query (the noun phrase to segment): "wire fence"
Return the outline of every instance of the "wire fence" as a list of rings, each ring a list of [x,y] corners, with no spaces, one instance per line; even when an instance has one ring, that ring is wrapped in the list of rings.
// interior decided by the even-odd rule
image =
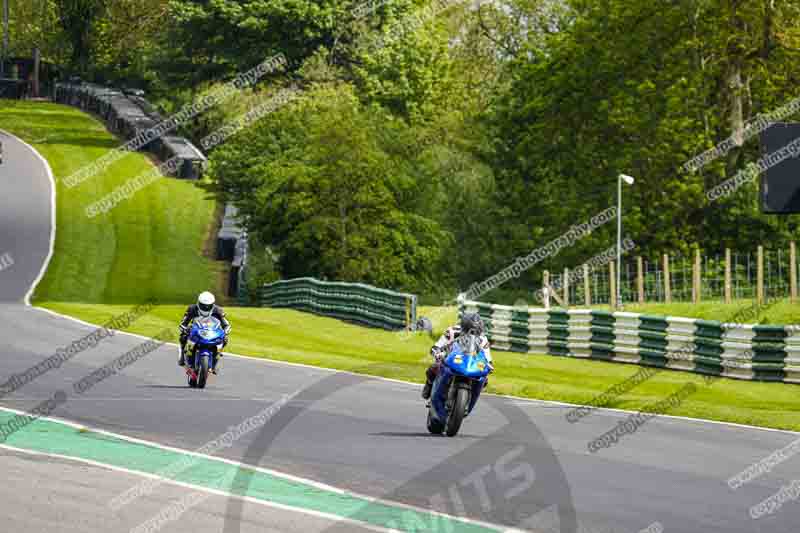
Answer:
[[[730,251],[726,254],[704,255],[699,258],[699,277],[695,265],[696,257],[672,256],[653,258],[627,256],[623,258],[620,280],[620,294],[622,302],[637,302],[641,299],[645,302],[687,302],[696,301],[695,292],[699,292],[699,301],[726,301],[726,269],[730,279],[728,299],[757,299],[759,295],[759,251],[750,252]],[[562,301],[567,305],[600,305],[613,303],[611,272],[611,264],[589,271],[587,284],[582,272],[578,277],[570,273],[548,273],[550,283],[560,300],[568,293],[568,301]],[[792,297],[792,286],[797,287],[797,280],[792,281],[791,257],[795,260],[794,276],[800,269],[797,254],[790,252],[793,244],[785,249],[761,249],[761,296],[765,299]],[[665,266],[669,269],[669,284],[666,283]],[[565,274],[571,278],[565,292]]]

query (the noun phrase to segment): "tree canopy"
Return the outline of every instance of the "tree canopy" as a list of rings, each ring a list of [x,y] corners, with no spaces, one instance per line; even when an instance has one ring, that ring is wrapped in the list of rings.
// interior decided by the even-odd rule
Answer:
[[[642,0],[514,0],[480,4],[424,0],[377,1],[295,0],[41,0],[45,16],[37,18],[29,3],[12,0],[12,38],[18,50],[38,44],[49,57],[93,78],[142,85],[167,107],[181,105],[278,52],[289,59],[287,71],[266,77],[256,88],[200,118],[186,130],[195,136],[208,133],[288,84],[299,88],[303,95],[235,136],[211,154],[211,174],[220,196],[241,206],[256,244],[274,251],[278,273],[288,277],[304,275],[369,282],[394,288],[451,294],[481,280],[616,203],[616,178],[620,172],[636,176],[636,184],[625,191],[625,233],[637,243],[636,255],[684,254],[697,247],[716,253],[726,246],[747,251],[759,243],[783,242],[797,232],[797,216],[775,217],[759,213],[756,182],[717,202],[708,202],[704,193],[760,156],[759,136],[744,137],[744,124],[799,97],[800,0],[692,0],[655,2]],[[613,244],[615,226],[609,223],[507,285],[530,289],[545,268],[556,271],[579,264]],[[681,168],[689,159],[731,136],[741,139],[731,151],[693,173]]]

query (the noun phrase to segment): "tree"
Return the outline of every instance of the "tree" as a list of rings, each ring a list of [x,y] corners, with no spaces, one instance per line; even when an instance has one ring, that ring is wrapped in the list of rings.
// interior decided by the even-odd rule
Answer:
[[[302,100],[266,118],[219,149],[212,155],[212,172],[225,194],[235,198],[247,220],[249,230],[277,253],[282,274],[286,277],[309,275],[339,280],[368,282],[379,286],[411,290],[430,290],[436,283],[443,250],[451,241],[438,223],[420,214],[418,208],[423,191],[409,166],[392,155],[394,139],[408,128],[377,106],[364,107],[354,94],[352,86],[339,84],[314,87]]]
[[[63,32],[58,24],[56,0],[9,0],[9,17],[11,55],[27,57],[31,56],[33,49],[39,47],[43,59],[58,64],[62,64],[68,60],[69,55],[65,53]]]
[[[91,70],[100,81],[122,82],[126,85],[143,86],[158,79],[158,75],[153,69],[153,59],[158,52],[160,41],[159,36],[168,13],[168,0],[106,0],[107,5],[102,16],[96,19],[93,33]]]
[[[637,177],[637,184],[626,192],[625,229],[637,244],[639,255],[688,252],[694,242],[716,251],[726,245],[746,249],[754,243],[785,236],[796,221],[771,218],[758,213],[754,184],[731,198],[711,206],[703,193],[758,156],[757,139],[694,174],[679,169],[686,161],[736,132],[755,112],[765,112],[793,98],[789,83],[796,52],[772,45],[799,26],[777,2],[741,2],[734,0],[652,3],[621,0],[574,0],[552,36],[532,35],[513,63],[511,88],[499,98],[493,124],[498,151],[493,164],[498,180],[498,200],[519,223],[510,223],[509,257],[530,249],[616,202],[615,176],[623,172]],[[576,265],[614,242],[610,225],[541,267],[553,270]]]
[[[161,61],[170,68],[164,72],[170,82],[186,87],[232,75],[236,72],[249,69],[274,54],[283,52],[294,69],[322,45],[331,48],[334,42],[333,26],[337,16],[344,14],[349,4],[332,1],[290,0],[278,2],[271,0],[173,0],[170,4],[170,14]]]
[[[73,71],[86,74],[89,70],[89,64],[92,39],[95,35],[95,22],[104,14],[107,4],[107,0],[56,0],[57,12],[59,22],[64,34],[69,42],[71,54],[70,61],[70,67]]]

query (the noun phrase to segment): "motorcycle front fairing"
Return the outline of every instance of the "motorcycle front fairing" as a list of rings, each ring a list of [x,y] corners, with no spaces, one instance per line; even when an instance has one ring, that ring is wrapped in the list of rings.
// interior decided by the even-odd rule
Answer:
[[[446,406],[447,394],[454,377],[460,376],[469,380],[471,385],[471,399],[466,413],[472,412],[480,394],[490,370],[487,359],[483,351],[478,349],[465,350],[461,343],[455,342],[449,354],[440,366],[438,374],[433,386],[431,400],[435,415],[440,421],[444,421],[448,417]]]
[[[189,339],[194,346],[190,353],[191,362],[189,366],[194,366],[194,356],[198,354],[203,355],[211,355],[208,367],[213,368],[216,358],[212,356],[218,352],[218,347],[224,340],[225,333],[219,320],[214,317],[205,317],[196,320],[192,325],[190,332]]]

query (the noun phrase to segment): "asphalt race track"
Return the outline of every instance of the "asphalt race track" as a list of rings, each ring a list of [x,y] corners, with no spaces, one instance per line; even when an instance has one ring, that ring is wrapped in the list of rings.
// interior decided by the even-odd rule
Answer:
[[[485,396],[456,438],[432,437],[425,430],[425,411],[418,386],[248,358],[226,356],[222,371],[203,392],[187,388],[177,365],[175,347],[167,344],[78,396],[71,385],[143,341],[132,335],[116,334],[2,398],[0,406],[26,411],[63,389],[68,397],[51,415],[90,427],[185,450],[194,450],[284,397],[291,397],[261,429],[242,437],[216,453],[221,457],[282,472],[376,498],[438,510],[508,527],[547,532],[637,533],[658,522],[667,533],[780,533],[800,530],[800,506],[792,500],[771,515],[754,520],[748,515],[750,508],[800,477],[800,458],[793,458],[735,491],[728,487],[727,479],[799,437],[795,434],[658,416],[610,448],[589,453],[587,443],[613,428],[627,413],[601,410],[572,425],[564,419],[569,406]],[[0,166],[0,254],[10,250],[16,265],[0,273],[0,333],[4,340],[0,384],[92,331],[92,327],[23,304],[22,299],[41,268],[49,248],[50,185],[40,160],[27,148],[4,136],[6,162]],[[0,447],[0,466],[5,474],[0,503],[3,531],[126,531],[190,489],[168,484],[116,512],[104,503],[142,479],[132,474],[62,458],[24,453]],[[302,512],[262,507],[212,494],[203,504],[163,530],[181,532],[232,531],[363,531],[352,523],[337,523]]]
[[[51,202],[52,186],[47,174],[46,168],[31,150],[0,130],[0,137],[4,150],[4,161],[0,166],[0,185],[2,189],[0,196],[0,257],[7,255],[14,263],[8,267],[3,267],[7,262],[0,261],[0,302],[21,301],[41,270],[48,254],[51,234]]]
[[[168,502],[178,501],[193,491],[201,499],[205,494],[166,484],[159,486],[154,493],[131,504],[118,512],[111,511],[106,504],[113,497],[142,480],[138,476],[109,471],[103,468],[78,464],[68,460],[47,458],[4,450],[0,456],[5,483],[0,486],[5,531],[24,533],[57,532],[72,533],[103,533],[131,530],[141,523],[143,519],[154,515]],[[246,507],[241,517],[237,517],[243,533],[311,533],[322,532],[331,527],[331,522],[325,519],[305,516],[299,521],[296,513],[252,505]],[[226,497],[207,494],[195,511],[184,515],[179,526],[171,525],[164,531],[222,532],[226,519]],[[358,533],[370,531],[350,525],[351,530]]]

